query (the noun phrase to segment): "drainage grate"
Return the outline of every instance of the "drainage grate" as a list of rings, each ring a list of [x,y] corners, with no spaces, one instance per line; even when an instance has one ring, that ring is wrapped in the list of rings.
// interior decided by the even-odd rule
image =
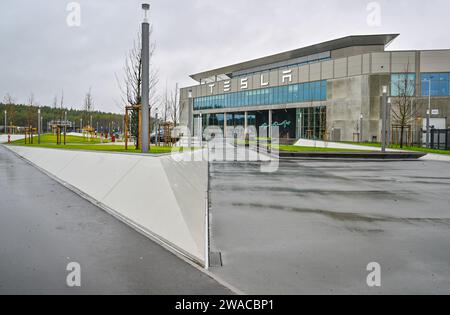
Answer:
[[[222,256],[220,252],[211,252],[210,255],[210,267],[222,267],[223,265],[222,260]]]

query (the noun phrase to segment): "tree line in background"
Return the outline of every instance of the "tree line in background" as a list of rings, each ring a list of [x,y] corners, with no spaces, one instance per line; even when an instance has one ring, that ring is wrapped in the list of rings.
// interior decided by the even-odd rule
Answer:
[[[94,129],[102,130],[123,131],[124,127],[124,115],[97,111],[96,112],[91,87],[83,99],[83,109],[68,109],[64,103],[64,91],[58,96],[54,97],[52,106],[38,106],[32,93],[25,104],[16,104],[15,100],[10,94],[6,94],[0,102],[0,116],[4,116],[4,111],[7,110],[7,125],[15,127],[30,127],[37,128],[38,122],[38,108],[40,108],[43,121],[43,132],[47,131],[47,124],[52,121],[65,121],[67,112],[67,120],[74,123],[75,129],[79,129],[81,125],[85,127],[91,124]],[[159,81],[158,72],[151,63],[149,93],[150,97],[151,131],[162,123],[170,123],[177,127],[180,116],[180,105],[178,83],[172,89],[166,84],[164,95],[157,95],[156,88]],[[122,97],[123,110],[125,113],[125,106],[137,106],[142,104],[142,63],[141,36],[138,35],[127,55],[123,70],[123,75],[120,79],[116,74],[116,78]],[[139,110],[132,110],[129,119],[129,126],[130,133],[138,146]],[[155,52],[155,43],[151,41],[150,62]],[[1,127],[4,123],[4,117],[0,122]]]
[[[27,104],[16,104],[14,98],[8,93],[0,103],[0,125],[4,126],[4,112],[7,111],[7,126],[30,127],[37,128],[38,122],[38,108],[41,110],[41,116],[43,120],[43,129],[47,132],[47,124],[51,121],[64,120],[67,111],[67,120],[75,124],[76,129],[80,128],[81,120],[83,121],[83,126],[87,126],[92,118],[92,127],[97,128],[97,123],[99,130],[118,130],[123,128],[123,115],[119,114],[95,111],[93,107],[93,101],[90,89],[86,96],[83,110],[64,108],[64,99],[63,92],[60,98],[55,96],[52,106],[37,106],[33,94],[30,94]]]

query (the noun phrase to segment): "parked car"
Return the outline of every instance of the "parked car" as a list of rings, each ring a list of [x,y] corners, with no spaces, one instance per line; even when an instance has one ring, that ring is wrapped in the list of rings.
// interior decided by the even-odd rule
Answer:
[[[157,142],[157,136],[156,132],[152,133],[151,133],[150,137],[150,141],[153,145],[154,144]],[[162,129],[160,129],[159,136],[159,142],[164,142],[164,130]]]

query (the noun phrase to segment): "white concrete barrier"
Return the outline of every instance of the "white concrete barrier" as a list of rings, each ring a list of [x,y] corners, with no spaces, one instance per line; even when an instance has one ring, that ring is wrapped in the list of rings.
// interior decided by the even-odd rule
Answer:
[[[295,145],[295,146],[306,147],[323,148],[342,149],[359,150],[366,151],[381,151],[381,147],[374,147],[359,145],[343,143],[329,142],[314,140],[300,139]],[[391,149],[387,149],[388,152],[398,152],[402,150]]]
[[[13,141],[20,140],[25,138],[24,135],[11,135],[11,141]],[[7,143],[8,141],[8,135],[2,134],[0,136],[0,143]]]
[[[8,146],[11,150],[61,181],[70,185],[80,192],[100,203],[103,207],[130,225],[151,236],[180,253],[200,264],[205,265],[208,259],[206,200],[208,170],[206,162],[177,162],[170,156],[153,157],[155,156],[62,150]]]

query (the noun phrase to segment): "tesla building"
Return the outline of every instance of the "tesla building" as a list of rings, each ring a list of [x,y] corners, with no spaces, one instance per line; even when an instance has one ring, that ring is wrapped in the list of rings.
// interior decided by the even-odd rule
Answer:
[[[239,126],[245,127],[252,126],[259,127],[279,126],[280,137],[293,140],[301,138],[314,139],[326,139],[336,141],[379,141],[381,134],[381,98],[383,86],[388,86],[391,99],[397,97],[399,82],[409,82],[412,87],[408,93],[414,101],[414,118],[408,122],[412,128],[421,130],[428,111],[428,103],[430,98],[432,106],[431,118],[444,120],[447,129],[447,118],[450,113],[450,50],[406,51],[387,51],[388,45],[400,35],[397,34],[385,34],[381,35],[351,36],[322,43],[196,74],[190,76],[198,83],[194,86],[183,88],[180,93],[181,113],[181,123],[189,127],[193,133],[197,133],[195,121],[202,121],[202,127],[217,126],[223,129],[224,134],[229,134],[229,129]]]

